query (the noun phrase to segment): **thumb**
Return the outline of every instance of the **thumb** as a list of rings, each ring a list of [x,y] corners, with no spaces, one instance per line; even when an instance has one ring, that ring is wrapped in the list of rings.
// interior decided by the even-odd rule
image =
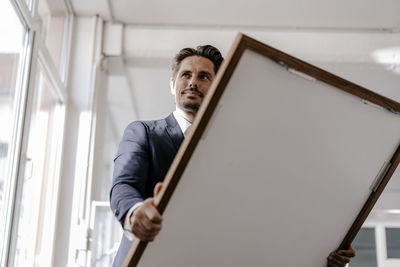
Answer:
[[[160,192],[162,188],[163,184],[162,182],[158,182],[155,187],[154,190],[154,196],[158,195]]]

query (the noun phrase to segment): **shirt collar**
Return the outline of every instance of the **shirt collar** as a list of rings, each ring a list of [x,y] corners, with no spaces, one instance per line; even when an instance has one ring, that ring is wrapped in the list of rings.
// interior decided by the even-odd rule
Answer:
[[[192,124],[188,121],[186,120],[184,116],[184,112],[180,109],[177,106],[176,109],[173,113],[173,114],[179,125],[181,129],[183,134],[186,135],[186,132],[188,129]]]

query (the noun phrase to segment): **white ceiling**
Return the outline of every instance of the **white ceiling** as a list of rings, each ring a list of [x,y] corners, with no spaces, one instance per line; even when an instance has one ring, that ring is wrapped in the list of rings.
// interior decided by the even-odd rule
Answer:
[[[123,49],[125,59],[128,65],[157,61],[161,59],[168,60],[182,47],[195,46],[206,43],[215,45],[226,55],[238,31],[242,32],[286,52],[311,60],[326,61],[364,61],[373,62],[372,53],[377,50],[400,46],[400,0],[339,0],[335,1],[321,0],[304,0],[300,1],[286,0],[240,0],[236,1],[226,0],[215,1],[211,0],[194,1],[186,0],[141,0],[70,0],[77,16],[92,16],[99,14],[105,21],[125,24]]]
[[[304,0],[300,1],[286,0],[252,0],[240,1],[222,0],[218,1],[212,0],[193,1],[183,0],[139,0],[72,0],[76,14],[85,16],[99,14],[108,21],[112,20],[132,25],[171,25],[189,27],[206,27],[210,26],[227,27],[276,28],[306,28],[323,29],[327,28],[356,29],[376,29],[399,30],[400,24],[400,1],[396,0],[338,0],[334,1],[322,0]]]
[[[326,61],[373,62],[372,53],[379,50],[400,46],[400,0],[339,0],[335,1],[321,0],[305,0],[301,1],[285,0],[252,0],[240,1],[222,0],[218,1],[206,0],[199,1],[181,0],[141,0],[70,0],[77,16],[91,16],[99,14],[105,21],[124,24],[124,40],[122,45],[126,62],[130,66],[134,64],[153,64],[155,60],[169,60],[182,47],[210,44],[217,46],[226,56],[238,31],[242,32],[286,52],[308,60]]]

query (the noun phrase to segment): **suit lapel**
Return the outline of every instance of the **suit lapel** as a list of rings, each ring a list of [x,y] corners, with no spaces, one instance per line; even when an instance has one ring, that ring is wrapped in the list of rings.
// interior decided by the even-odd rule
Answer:
[[[172,113],[165,119],[167,125],[166,128],[167,133],[169,137],[170,137],[175,148],[178,150],[184,138],[184,136],[180,127]]]

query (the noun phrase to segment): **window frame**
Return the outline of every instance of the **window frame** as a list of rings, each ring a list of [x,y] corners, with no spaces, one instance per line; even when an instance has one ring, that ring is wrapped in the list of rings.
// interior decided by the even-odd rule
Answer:
[[[58,200],[58,188],[60,179],[63,145],[65,118],[65,107],[67,103],[67,89],[69,58],[72,40],[72,31],[74,16],[71,4],[68,0],[64,0],[66,10],[61,57],[61,61],[60,72],[55,65],[46,46],[44,38],[41,34],[41,26],[39,22],[37,9],[39,0],[35,0],[31,3],[32,9],[31,11],[25,0],[7,0],[12,4],[16,13],[20,20],[21,24],[25,31],[24,47],[20,57],[20,65],[18,72],[15,99],[14,98],[15,115],[12,136],[9,147],[10,151],[10,158],[9,169],[7,177],[5,178],[3,203],[3,223],[0,230],[5,233],[4,239],[0,241],[0,267],[8,266],[15,253],[15,244],[16,228],[13,224],[19,212],[17,203],[20,199],[25,167],[25,156],[27,149],[27,142],[29,135],[29,127],[31,118],[30,113],[32,106],[32,95],[27,88],[34,88],[37,71],[36,67],[39,59],[50,81],[54,86],[55,92],[62,105],[60,112],[62,112],[62,122],[60,122],[61,127],[58,131],[60,138],[57,147],[57,158],[53,167],[57,176],[55,195],[54,199]],[[52,219],[53,237],[55,232],[56,218]],[[54,212],[57,213],[57,203],[54,204]]]
[[[34,31],[29,29],[29,22],[23,18],[23,14],[14,1],[11,1],[25,31],[24,47],[20,59],[20,67],[18,71],[18,75],[16,87],[16,93],[14,101],[15,112],[14,114],[15,118],[13,126],[11,141],[9,146],[10,150],[10,160],[8,174],[5,180],[4,193],[3,200],[4,204],[3,217],[3,223],[1,226],[2,230],[5,234],[4,238],[2,241],[0,264],[2,266],[7,266],[8,257],[9,253],[12,233],[12,227],[15,201],[16,189],[19,173],[19,169],[22,147],[22,143],[25,119],[25,115],[28,89],[30,75],[29,71],[31,67],[33,57]]]
[[[378,267],[395,267],[400,266],[400,259],[393,259],[387,257],[386,237],[386,228],[400,228],[400,213],[398,212],[393,213],[393,211],[387,210],[380,210],[378,211],[373,211],[364,224],[363,227],[375,229],[375,237],[377,261]],[[349,266],[351,267],[351,262]]]
[[[26,107],[25,122],[22,140],[22,150],[19,167],[14,206],[13,222],[11,233],[11,241],[9,245],[8,264],[14,265],[14,259],[16,252],[18,229],[19,224],[20,207],[17,202],[22,199],[24,184],[25,170],[27,159],[26,157],[29,143],[31,118],[35,92],[36,91],[32,90],[28,94],[28,99]],[[35,55],[36,55],[33,66],[31,66],[32,73],[29,87],[37,90],[36,85],[36,79],[38,72],[37,65],[41,64],[44,73],[54,87],[54,93],[58,101],[61,105],[61,113],[62,127],[56,130],[58,135],[57,142],[51,149],[56,151],[55,159],[51,159],[51,163],[55,164],[51,166],[52,172],[56,178],[54,182],[56,185],[53,192],[51,192],[53,196],[52,199],[56,201],[58,200],[61,164],[63,145],[63,139],[65,116],[65,103],[56,84],[51,77],[52,73],[48,71],[47,67],[45,66],[44,59],[39,50],[39,47],[35,47]],[[48,235],[52,240],[53,244],[55,232],[56,217],[53,217],[50,225]],[[53,204],[52,213],[57,214],[57,203]],[[42,243],[39,236],[36,240],[36,247]],[[41,204],[38,213],[41,213],[45,207]],[[50,262],[52,261],[53,253],[49,252]]]

